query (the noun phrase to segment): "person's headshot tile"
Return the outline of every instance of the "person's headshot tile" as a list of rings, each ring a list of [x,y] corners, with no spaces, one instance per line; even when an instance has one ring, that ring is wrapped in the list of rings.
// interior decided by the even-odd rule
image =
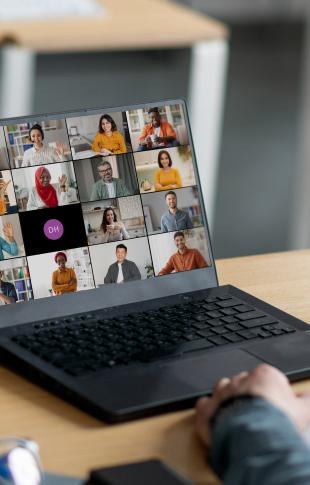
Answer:
[[[132,152],[132,150],[125,112],[103,112],[95,115],[79,116],[66,119],[67,124],[72,154],[74,160],[84,159],[99,156],[103,156],[116,155],[124,153]]]
[[[139,192],[136,175],[134,160],[131,153],[121,155],[104,157],[98,157],[90,159],[75,161],[74,165],[80,198],[82,202],[101,200],[112,198],[125,197],[138,194]]]
[[[167,190],[173,190],[189,186],[196,185],[196,181],[195,177],[191,150],[189,145],[165,149],[155,150],[144,152],[135,152],[134,156],[136,167],[139,186],[141,193],[157,192]]]
[[[175,104],[173,105],[168,105],[152,107],[147,107],[140,109],[136,109],[127,111],[127,116],[129,129],[133,151],[143,151],[163,148],[169,148],[189,144],[189,140],[188,131],[186,125],[184,110],[181,104]]]
[[[68,161],[72,159],[71,153],[65,120],[57,119],[59,120],[45,120],[34,122],[26,122],[13,125],[8,125],[4,127],[5,136],[12,170],[16,168],[50,164],[64,161]]]

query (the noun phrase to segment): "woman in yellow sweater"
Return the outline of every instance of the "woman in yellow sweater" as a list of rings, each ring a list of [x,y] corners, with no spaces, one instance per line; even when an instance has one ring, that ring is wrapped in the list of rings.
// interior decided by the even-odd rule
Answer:
[[[73,268],[67,268],[66,266],[67,258],[66,254],[62,252],[57,252],[54,259],[58,266],[58,269],[53,272],[52,277],[52,288],[55,295],[60,295],[65,293],[77,291],[77,280],[75,272]]]
[[[182,181],[180,173],[178,169],[172,167],[172,161],[169,152],[165,150],[161,150],[158,155],[158,164],[160,168],[156,170],[154,177],[155,191],[168,190],[174,189],[182,187]]]
[[[123,135],[117,130],[117,127],[115,122],[111,116],[107,114],[105,114],[100,117],[98,131],[96,135],[92,144],[92,150],[99,153],[104,156],[115,154],[127,153],[127,150]]]

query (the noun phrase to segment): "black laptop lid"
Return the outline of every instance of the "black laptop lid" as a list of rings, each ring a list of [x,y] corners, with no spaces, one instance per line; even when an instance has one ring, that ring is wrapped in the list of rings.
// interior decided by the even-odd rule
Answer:
[[[80,111],[0,120],[0,325],[8,325],[64,315],[187,292],[217,286],[217,279],[204,206],[202,192],[207,190],[207,180],[199,181],[198,166],[208,161],[195,159],[186,106],[183,100],[169,100],[143,105]]]

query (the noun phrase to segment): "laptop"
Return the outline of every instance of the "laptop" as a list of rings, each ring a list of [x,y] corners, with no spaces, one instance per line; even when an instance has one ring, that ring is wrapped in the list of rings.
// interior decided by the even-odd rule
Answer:
[[[0,345],[3,364],[96,417],[107,422],[117,422],[191,406],[199,396],[211,393],[213,385],[219,378],[250,369],[263,362],[276,366],[292,380],[310,376],[309,327],[305,323],[232,286],[219,286],[203,200],[203,191],[208,190],[207,181],[199,178],[185,101],[178,99],[147,104],[49,114],[0,120]]]

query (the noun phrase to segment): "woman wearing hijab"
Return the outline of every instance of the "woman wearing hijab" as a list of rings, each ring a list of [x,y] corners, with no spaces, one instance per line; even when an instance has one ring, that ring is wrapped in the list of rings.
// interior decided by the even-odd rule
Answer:
[[[44,208],[52,208],[61,205],[66,205],[77,201],[76,189],[68,187],[67,175],[63,175],[58,178],[59,184],[51,184],[51,175],[49,171],[46,167],[42,166],[37,169],[35,173],[35,187],[33,187],[30,193],[27,205],[27,210],[32,210]]]
[[[63,294],[77,291],[77,280],[75,272],[73,268],[66,268],[67,257],[64,252],[59,252],[55,254],[54,260],[58,266],[58,269],[53,272],[52,277],[52,288],[55,295],[59,295]]]

